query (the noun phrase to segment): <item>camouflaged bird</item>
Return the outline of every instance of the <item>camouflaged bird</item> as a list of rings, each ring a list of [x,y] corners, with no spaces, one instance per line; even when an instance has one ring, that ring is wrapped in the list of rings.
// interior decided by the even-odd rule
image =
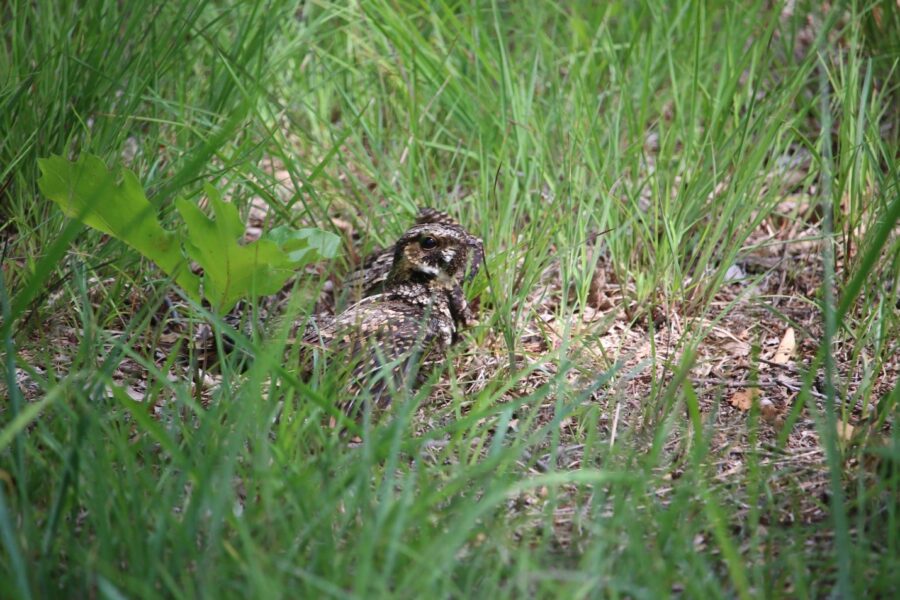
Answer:
[[[345,361],[350,375],[349,398],[341,404],[348,414],[359,408],[353,400],[367,391],[381,409],[390,403],[392,390],[414,384],[429,366],[442,358],[447,350],[456,340],[460,328],[472,323],[474,318],[462,291],[463,282],[475,276],[484,259],[483,243],[452,221],[418,222],[403,234],[391,250],[390,268],[381,273],[386,260],[377,255],[368,265],[377,265],[376,270],[360,275],[358,280],[365,297],[331,319],[308,327],[303,343]],[[429,219],[442,213],[421,211],[419,219]]]
[[[345,277],[340,287],[343,292],[358,299],[383,291],[385,282],[393,264],[395,251],[395,246],[391,246],[385,249],[374,252],[367,257],[360,266]],[[466,232],[453,217],[446,213],[429,207],[423,207],[417,214],[415,221],[416,225],[431,224],[443,225],[457,232],[468,246],[482,252],[481,260],[483,257],[483,247],[480,239]]]

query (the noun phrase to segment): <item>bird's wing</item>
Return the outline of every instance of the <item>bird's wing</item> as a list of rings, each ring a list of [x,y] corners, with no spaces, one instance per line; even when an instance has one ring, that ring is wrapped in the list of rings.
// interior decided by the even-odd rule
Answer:
[[[391,391],[412,384],[423,361],[427,358],[433,360],[437,344],[438,332],[430,315],[426,315],[420,307],[397,301],[387,301],[380,295],[365,298],[328,323],[306,333],[304,343],[323,353],[329,362],[340,361],[350,375],[350,398],[354,399],[362,393],[369,395],[382,407],[390,402]],[[344,402],[344,410],[351,406]]]
[[[394,253],[393,247],[383,250],[377,251],[367,257],[361,266],[348,274],[343,280],[341,288],[351,297],[355,296],[360,298],[375,294],[381,291],[392,266]]]

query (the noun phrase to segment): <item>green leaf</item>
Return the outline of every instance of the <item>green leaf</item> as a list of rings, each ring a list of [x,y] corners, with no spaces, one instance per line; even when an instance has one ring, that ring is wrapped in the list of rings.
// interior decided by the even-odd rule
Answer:
[[[147,199],[137,177],[129,170],[122,168],[115,172],[108,170],[102,160],[93,155],[82,155],[76,162],[70,162],[59,155],[37,160],[43,176],[37,181],[41,192],[57,204],[65,214],[124,242],[154,262],[177,282],[194,299],[199,300],[199,278],[189,270],[174,233],[164,229],[157,219],[157,212]]]
[[[201,294],[219,311],[228,311],[240,298],[276,293],[296,270],[313,261],[334,256],[341,241],[337,235],[316,229],[292,229],[281,225],[258,241],[244,245],[238,243],[244,233],[244,224],[235,206],[223,201],[219,192],[209,185],[203,186],[214,214],[211,219],[193,203],[183,199],[176,200],[175,205],[188,228],[186,238],[181,245],[177,234],[162,227],[136,176],[128,170],[109,171],[99,157],[84,154],[78,161],[72,162],[58,156],[38,160],[42,175],[38,183],[41,191],[58,205],[65,214],[126,243],[154,262],[169,275],[193,298],[199,301]],[[188,269],[184,251],[204,269],[203,281]]]
[[[176,200],[176,207],[188,227],[189,239],[185,244],[190,257],[204,268],[204,294],[218,310],[227,311],[241,298],[248,295],[264,295],[278,292],[293,272],[292,263],[275,241],[262,239],[246,245],[240,245],[237,240],[243,235],[244,227],[236,207],[223,201],[218,191],[206,184],[204,189],[213,210],[214,219],[210,219],[192,202],[182,199]]]
[[[287,253],[293,268],[297,269],[317,260],[331,258],[336,255],[340,242],[340,237],[330,232],[313,228],[294,229],[284,225],[273,228],[263,237],[277,243],[281,249]]]

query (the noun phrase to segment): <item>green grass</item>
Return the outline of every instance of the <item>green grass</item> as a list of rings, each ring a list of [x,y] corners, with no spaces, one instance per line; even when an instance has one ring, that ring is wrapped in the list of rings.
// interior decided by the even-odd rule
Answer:
[[[0,6],[0,214],[3,385],[0,403],[0,582],[11,597],[466,597],[664,597],[679,589],[691,597],[821,596],[886,597],[900,585],[900,489],[897,370],[900,188],[899,11],[895,2],[847,2],[830,13],[801,1],[790,15],[768,2],[395,2],[12,2]],[[135,169],[165,221],[175,223],[174,199],[199,199],[203,182],[213,182],[246,212],[252,195],[270,204],[268,227],[290,222],[337,230],[331,216],[353,222],[365,251],[396,239],[421,204],[448,210],[485,241],[488,271],[469,291],[481,297],[481,320],[454,352],[457,359],[420,390],[399,392],[389,417],[352,425],[362,442],[325,425],[341,385],[338,368],[303,382],[286,320],[261,338],[236,337],[254,360],[242,371],[239,352],[227,355],[213,371],[217,384],[201,388],[191,325],[209,320],[221,345],[230,325],[196,305],[182,309],[186,325],[166,353],[153,352],[167,333],[156,317],[171,283],[125,246],[67,221],[37,189],[38,157],[86,153]],[[777,296],[750,299],[799,331],[798,383],[784,427],[772,429],[754,408],[723,431],[728,392],[695,375],[714,329],[742,306],[722,299],[731,265],[763,249],[787,252],[794,243],[811,245],[817,287],[801,290],[806,266],[779,265],[790,295],[806,298],[807,314],[785,312]],[[624,329],[650,340],[645,358],[599,346],[613,318],[582,324],[597,262],[619,285]],[[806,486],[813,470],[790,443],[791,427],[806,420],[820,442],[827,485],[819,497]],[[304,318],[324,278],[305,274],[287,314]],[[784,241],[767,228],[788,199],[806,209],[784,219],[801,237]],[[285,196],[263,162],[278,160],[299,192]],[[870,435],[850,444],[835,434],[836,423],[850,418]],[[751,372],[760,371],[760,349],[776,331],[752,331]],[[796,182],[781,166],[786,156],[809,157]],[[784,510],[799,514],[811,505],[822,517],[785,524]],[[683,333],[669,348],[656,342],[675,322]],[[742,468],[723,476],[730,448],[737,448]],[[530,350],[524,332],[544,337],[546,351]]]

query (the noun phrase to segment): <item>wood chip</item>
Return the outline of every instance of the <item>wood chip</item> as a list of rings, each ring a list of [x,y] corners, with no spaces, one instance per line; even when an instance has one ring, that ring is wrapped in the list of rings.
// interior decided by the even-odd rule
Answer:
[[[760,392],[758,388],[744,388],[735,392],[730,399],[730,404],[742,411],[748,411],[751,407],[753,403],[753,400],[759,396]]]
[[[784,334],[772,360],[776,364],[782,365],[789,364],[796,349],[796,339],[794,330],[792,327],[788,327]]]

